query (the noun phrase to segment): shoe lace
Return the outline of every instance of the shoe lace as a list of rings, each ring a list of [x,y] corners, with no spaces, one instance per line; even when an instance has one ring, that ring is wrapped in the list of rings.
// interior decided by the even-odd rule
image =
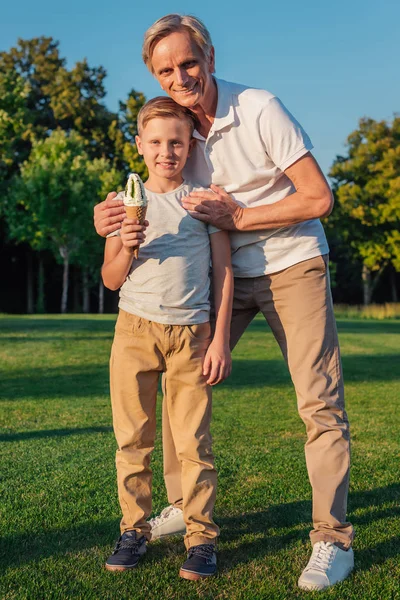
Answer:
[[[115,554],[121,550],[131,550],[132,554],[134,555],[139,553],[139,548],[141,544],[141,539],[143,538],[137,539],[133,537],[120,538],[117,543],[114,552]]]
[[[335,551],[335,547],[332,543],[328,542],[320,542],[315,544],[312,556],[308,565],[307,564],[307,569],[312,569],[325,572],[328,569],[334,558],[336,553]]]
[[[162,511],[159,515],[149,520],[151,527],[152,528],[159,525],[163,522],[168,519],[168,518],[173,512],[178,511],[178,509],[172,505],[170,505],[165,508]]]
[[[211,562],[213,555],[215,551],[215,546],[211,544],[203,544],[190,547],[188,551],[188,559],[192,558],[193,556],[197,556],[206,559],[207,562]]]

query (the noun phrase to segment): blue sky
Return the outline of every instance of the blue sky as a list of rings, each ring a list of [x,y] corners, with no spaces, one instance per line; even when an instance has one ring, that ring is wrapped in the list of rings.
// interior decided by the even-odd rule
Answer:
[[[400,2],[393,0],[338,0],[334,3],[314,0],[273,2],[267,0],[219,2],[215,0],[173,2],[156,0],[138,3],[133,0],[115,0],[104,5],[94,0],[71,0],[61,3],[48,0],[16,0],[4,4],[1,11],[0,28],[0,50],[8,50],[21,37],[25,39],[42,35],[51,36],[60,41],[60,50],[70,66],[86,56],[91,66],[103,65],[108,72],[106,104],[114,111],[132,87],[143,92],[149,98],[160,93],[158,85],[141,62],[141,46],[145,30],[158,18],[170,12],[194,14],[202,19],[210,30],[216,50],[217,77],[266,89],[279,96],[308,132],[315,146],[314,153],[326,174],[337,154],[343,153],[346,136],[356,128],[360,117],[367,116],[377,119],[389,119],[400,110],[400,36],[399,32]]]

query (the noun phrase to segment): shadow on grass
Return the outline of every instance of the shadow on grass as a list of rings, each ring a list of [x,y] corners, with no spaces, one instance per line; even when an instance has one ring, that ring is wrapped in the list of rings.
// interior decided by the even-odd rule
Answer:
[[[253,386],[257,387],[268,386],[276,387],[282,385],[291,385],[291,380],[285,363],[283,359],[249,360],[243,359],[233,360],[232,375],[221,385],[231,387]],[[400,371],[398,367],[400,354],[373,354],[369,355],[359,354],[342,356],[344,376],[345,382],[373,381],[396,381],[400,379]]]
[[[72,397],[82,398],[88,396],[109,394],[109,383],[108,366],[105,361],[104,365],[64,366],[51,368],[45,367],[15,371],[11,374],[2,376],[0,387],[0,398],[4,400],[17,400],[23,398],[34,398],[39,400]]]
[[[364,334],[393,334],[400,333],[400,320],[386,320],[378,321],[362,319],[357,320],[337,319],[337,325],[339,333]],[[265,320],[261,317],[258,317],[248,326],[247,331],[252,332],[269,332],[271,331]]]
[[[28,333],[25,335],[17,334],[14,336],[4,336],[0,335],[0,340],[2,344],[8,344],[45,343],[63,342],[66,344],[71,342],[75,343],[83,341],[93,341],[97,342],[105,340],[110,340],[110,345],[113,338],[113,330],[106,334],[82,335],[79,331],[74,330],[70,332],[63,332],[63,334],[59,336],[49,335],[45,337],[41,337]]]
[[[109,395],[108,367],[105,360],[104,365],[67,366],[50,368],[36,368],[17,371],[2,376],[0,387],[0,398],[7,401],[27,398],[44,399],[74,397],[81,398],[96,395]],[[263,360],[252,360],[240,359],[233,361],[232,376],[221,386],[230,388],[253,387],[275,387],[291,385],[290,377],[283,359]],[[399,354],[384,354],[382,355],[352,355],[343,357],[343,364],[345,383],[354,382],[396,381],[400,379],[400,372],[398,368]]]
[[[307,543],[310,526],[311,501],[297,501],[280,505],[273,505],[264,511],[219,518],[218,522],[221,527],[221,543],[228,543],[229,548],[219,550],[220,564],[222,571],[227,571],[237,564],[243,564],[290,547],[295,542]],[[94,547],[104,547],[104,558],[111,551],[118,528],[118,519],[85,523],[69,529],[54,530],[4,537],[0,543],[0,554],[3,567],[16,567],[29,562],[73,552],[78,552]],[[364,508],[369,511],[359,516],[349,514],[350,518],[357,527],[368,525],[375,520],[396,515],[397,510],[382,508],[383,503],[400,501],[400,484],[393,484],[385,487],[351,493],[349,498],[351,510]],[[400,554],[400,537],[393,537],[357,553],[357,568],[364,570]],[[183,545],[181,539],[173,538],[167,541],[159,541],[151,545],[151,550],[146,561],[155,562],[169,554],[183,554]],[[270,529],[287,528],[287,533],[276,534]],[[256,535],[256,539],[250,541],[242,540],[249,535]]]
[[[341,333],[362,334],[396,334],[400,333],[400,320],[393,321],[393,320],[372,321],[366,320],[344,320],[338,319],[337,322],[339,334]]]
[[[300,541],[306,543],[309,539],[311,511],[311,501],[299,501],[280,505],[274,505],[265,511],[217,519],[221,529],[221,537],[223,541],[233,542],[228,550],[220,550],[222,570],[228,570],[237,564],[243,564],[250,561],[281,550],[295,542]],[[393,484],[388,486],[371,490],[349,493],[349,510],[365,509],[365,513],[359,515],[349,512],[349,519],[354,525],[356,530],[369,525],[375,521],[400,515],[400,484]],[[389,559],[400,555],[400,537],[395,536],[390,539],[365,549],[356,552],[356,565],[358,569],[366,570]],[[270,532],[270,528],[289,528],[288,534],[277,535]],[[250,535],[256,535],[257,539],[247,542],[240,543],[240,539]],[[382,508],[385,503],[396,503],[393,508]]]
[[[83,435],[95,433],[108,433],[113,431],[112,426],[93,426],[95,427],[79,428],[67,429],[45,430],[29,431],[25,432],[0,434],[0,442],[9,442],[22,441],[34,439],[40,439],[52,437],[61,437],[79,435]]]
[[[0,319],[0,331],[10,333],[28,333],[33,335],[37,332],[67,332],[69,331],[108,332],[112,333],[113,331],[117,315],[96,318],[82,315],[82,319],[67,315],[64,316],[58,315],[53,316],[31,317],[26,316],[16,317],[6,317]]]

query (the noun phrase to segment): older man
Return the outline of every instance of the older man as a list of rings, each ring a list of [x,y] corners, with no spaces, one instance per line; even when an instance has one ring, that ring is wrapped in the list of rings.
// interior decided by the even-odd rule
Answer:
[[[143,59],[166,93],[178,103],[191,109],[198,117],[197,142],[187,166],[186,176],[212,191],[192,193],[183,204],[193,217],[230,231],[235,290],[231,334],[231,347],[235,345],[256,314],[261,312],[271,328],[287,363],[297,394],[299,414],[306,426],[307,438],[305,449],[307,468],[313,492],[313,529],[310,536],[313,547],[312,555],[298,582],[301,588],[309,590],[322,589],[346,578],[353,568],[353,528],[346,518],[350,458],[348,418],[345,412],[341,363],[329,284],[327,244],[319,218],[328,215],[332,208],[331,192],[310,150],[312,145],[306,133],[277,97],[269,92],[223,81],[214,77],[215,65],[214,51],[208,31],[197,18],[177,15],[168,15],[155,23],[146,33],[143,48]],[[164,407],[163,430],[165,477],[170,505],[153,523],[154,537],[182,530],[180,469],[169,428],[168,416]],[[124,217],[124,209],[111,192],[106,201],[95,207],[95,224],[97,232],[104,236],[117,228]]]

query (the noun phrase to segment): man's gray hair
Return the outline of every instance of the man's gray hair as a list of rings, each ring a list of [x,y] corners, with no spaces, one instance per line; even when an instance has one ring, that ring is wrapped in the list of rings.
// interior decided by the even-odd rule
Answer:
[[[210,58],[212,46],[211,37],[207,29],[200,19],[190,15],[169,14],[159,19],[146,31],[142,49],[142,57],[144,62],[152,74],[154,74],[152,63],[152,57],[155,45],[162,39],[175,32],[187,31],[191,39],[198,47],[206,59]]]

